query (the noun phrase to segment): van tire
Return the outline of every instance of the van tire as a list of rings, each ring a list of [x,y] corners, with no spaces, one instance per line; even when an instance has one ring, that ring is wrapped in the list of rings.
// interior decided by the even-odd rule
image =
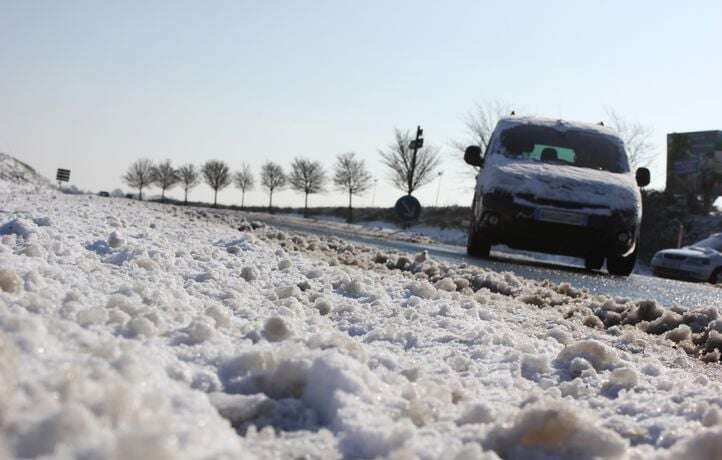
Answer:
[[[714,284],[722,284],[722,267],[717,267],[712,273],[709,279],[709,283]]]
[[[604,256],[597,254],[590,254],[584,258],[585,268],[588,270],[600,270],[604,263]]]
[[[491,245],[475,227],[474,223],[472,223],[468,232],[467,249],[467,254],[472,257],[484,258],[488,258],[490,254]]]
[[[607,270],[611,275],[620,276],[629,276],[632,272],[635,266],[637,257],[637,246],[633,252],[627,256],[611,255],[607,257]]]

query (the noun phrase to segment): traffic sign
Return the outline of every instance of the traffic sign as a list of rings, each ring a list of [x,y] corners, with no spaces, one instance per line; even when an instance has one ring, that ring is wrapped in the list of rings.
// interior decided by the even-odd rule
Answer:
[[[68,182],[69,180],[70,174],[70,170],[68,169],[62,169],[60,167],[57,171],[56,176],[56,180],[60,182]]]
[[[398,199],[395,205],[395,212],[400,219],[405,222],[409,222],[417,220],[421,212],[421,206],[418,200],[414,197],[410,195],[405,195]]]
[[[409,149],[419,149],[423,147],[423,143],[424,139],[422,138],[418,139],[417,139],[410,141],[409,145]]]

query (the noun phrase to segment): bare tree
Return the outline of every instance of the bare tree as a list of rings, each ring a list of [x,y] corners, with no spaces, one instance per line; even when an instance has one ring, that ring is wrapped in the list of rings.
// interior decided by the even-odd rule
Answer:
[[[291,165],[291,170],[288,177],[288,181],[292,189],[305,193],[304,212],[304,216],[307,216],[308,208],[308,195],[323,192],[327,178],[326,173],[319,162],[301,158],[295,158]]]
[[[153,185],[153,172],[154,166],[152,161],[148,159],[139,159],[132,164],[124,174],[122,177],[123,181],[130,187],[138,189],[139,193],[139,200],[143,200],[143,188]]]
[[[193,164],[185,164],[178,169],[178,175],[181,183],[184,190],[184,203],[187,204],[188,202],[188,191],[197,186],[200,182],[200,176],[198,171]]]
[[[348,193],[349,199],[348,203],[349,207],[348,222],[353,221],[352,195],[359,194],[369,189],[373,184],[373,179],[371,175],[367,170],[364,161],[355,157],[355,153],[351,152],[337,155],[333,180],[338,189]]]
[[[268,204],[269,211],[272,210],[272,197],[274,190],[283,188],[286,184],[287,178],[281,166],[272,162],[266,162],[261,169],[261,184],[269,191],[269,206]]]
[[[242,198],[241,209],[245,208],[244,207],[245,195],[246,191],[252,190],[255,184],[254,178],[251,170],[250,166],[244,163],[239,171],[235,173],[234,178],[234,182],[236,187],[242,191]]]
[[[386,150],[379,150],[383,162],[391,171],[390,177],[392,184],[409,195],[422,186],[427,184],[436,178],[436,171],[440,164],[439,149],[433,146],[427,146],[420,148],[415,154],[413,149],[409,148],[409,144],[413,139],[409,131],[402,131],[395,129],[395,141],[388,146]]]
[[[607,126],[618,134],[624,143],[631,166],[636,169],[638,167],[648,167],[657,154],[655,146],[652,141],[653,131],[651,127],[642,124],[625,118],[609,107],[605,107],[607,119]]]
[[[475,107],[464,116],[465,138],[451,142],[456,150],[461,152],[462,156],[455,153],[455,158],[460,158],[463,162],[463,154],[466,148],[470,145],[475,145],[480,147],[483,153],[485,152],[489,144],[491,136],[500,118],[511,115],[514,109],[509,103],[497,101],[484,101],[475,103]],[[475,177],[478,172],[478,167],[468,165],[464,162],[466,173]]]
[[[227,187],[231,182],[230,168],[225,162],[218,160],[208,160],[202,167],[201,172],[206,183],[208,185],[214,190],[214,200],[213,207],[217,206],[217,192]]]
[[[164,160],[152,168],[152,180],[154,184],[160,188],[162,192],[160,200],[165,201],[165,191],[173,188],[180,180],[177,170],[174,169],[170,160]]]

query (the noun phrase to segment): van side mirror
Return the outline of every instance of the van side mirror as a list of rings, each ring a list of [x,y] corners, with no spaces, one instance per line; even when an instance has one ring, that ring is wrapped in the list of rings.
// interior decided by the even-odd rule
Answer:
[[[468,146],[465,151],[464,155],[464,159],[467,164],[478,167],[483,167],[484,162],[481,156],[481,148],[478,146]]]
[[[639,187],[644,187],[649,185],[651,178],[649,169],[641,167],[636,170],[636,181]]]

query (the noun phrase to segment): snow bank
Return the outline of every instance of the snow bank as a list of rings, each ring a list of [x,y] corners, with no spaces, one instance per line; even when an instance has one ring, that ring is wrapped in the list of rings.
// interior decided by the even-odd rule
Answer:
[[[722,458],[722,428],[717,428],[713,430],[706,430],[699,433],[684,441],[678,443],[662,458],[666,459],[705,460]]]
[[[14,219],[0,226],[0,235],[15,235],[28,240],[36,231],[36,224],[30,220],[19,218],[18,219]]]
[[[545,459],[549,458],[570,459],[579,459],[622,458],[626,451],[627,444],[617,433],[602,427],[587,415],[563,403],[553,402],[535,404],[520,411],[514,418],[511,424],[493,429],[485,443],[505,459]]]
[[[49,180],[35,171],[32,167],[21,161],[7,154],[0,152],[0,183],[12,184],[14,190],[26,190],[28,185],[37,188],[50,188],[52,185]]]
[[[0,455],[105,458],[345,458],[374,457],[435,459],[628,457],[640,458],[709,451],[716,438],[699,434],[702,425],[714,434],[720,422],[718,366],[701,360],[718,358],[722,324],[710,309],[682,312],[643,302],[592,296],[571,286],[533,282],[514,275],[436,261],[427,254],[382,253],[331,237],[296,235],[249,223],[239,214],[109,198],[62,195],[1,184],[12,192],[0,223],[0,249]],[[584,326],[590,316],[600,320],[602,328]]]
[[[576,359],[583,359],[591,364],[596,371],[607,370],[618,362],[617,354],[613,349],[606,345],[595,340],[584,340],[567,345],[557,356],[557,362],[568,369]]]

